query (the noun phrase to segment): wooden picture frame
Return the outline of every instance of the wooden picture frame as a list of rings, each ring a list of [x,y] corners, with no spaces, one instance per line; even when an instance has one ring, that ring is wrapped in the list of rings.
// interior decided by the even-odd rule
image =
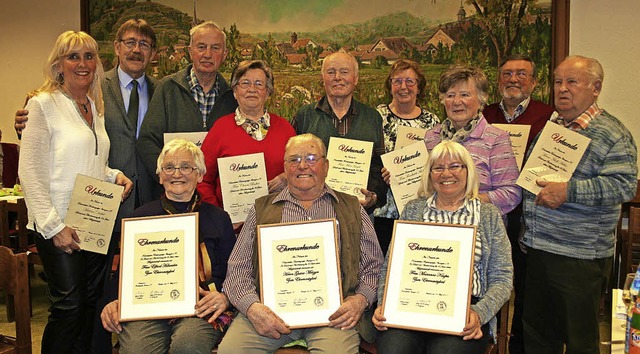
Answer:
[[[389,255],[382,308],[383,314],[386,318],[385,326],[420,331],[459,335],[467,322],[471,296],[476,232],[476,226],[442,224],[396,220],[389,250]]]
[[[128,321],[188,317],[193,316],[195,305],[198,299],[198,248],[199,242],[198,213],[186,213],[181,214],[122,219],[122,232],[120,260],[119,317],[122,322]]]
[[[337,228],[335,219],[322,219],[306,222],[302,222],[262,225],[258,226],[257,234],[258,244],[260,289],[261,301],[287,323],[291,329],[325,326],[329,324],[329,317],[338,309],[342,302],[341,280],[337,238]]]

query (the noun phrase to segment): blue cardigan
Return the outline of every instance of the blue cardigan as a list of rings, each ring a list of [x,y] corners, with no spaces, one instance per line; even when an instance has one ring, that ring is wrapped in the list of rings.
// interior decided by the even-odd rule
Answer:
[[[631,199],[635,196],[637,184],[637,149],[631,134],[618,119],[604,111],[592,120],[586,129],[577,132],[592,140],[567,185],[567,201],[556,209],[551,209],[534,204],[535,195],[523,189],[523,212],[525,223],[525,233],[522,241],[528,247],[563,256],[582,259],[591,259],[611,257],[614,251],[614,231],[618,222],[622,203]],[[532,145],[531,151],[537,142],[537,136]]]
[[[480,279],[484,292],[477,303],[471,305],[471,309],[479,315],[481,324],[490,323],[490,330],[495,342],[497,324],[496,315],[499,310],[510,298],[512,287],[513,269],[511,257],[511,248],[500,211],[494,205],[487,203],[482,203],[480,209],[480,219],[477,231],[482,243],[482,255],[480,267]],[[424,211],[427,206],[427,198],[419,198],[409,202],[405,207],[400,218],[402,220],[418,221],[422,223]],[[388,251],[381,272],[378,287],[378,306],[382,305],[388,265]]]

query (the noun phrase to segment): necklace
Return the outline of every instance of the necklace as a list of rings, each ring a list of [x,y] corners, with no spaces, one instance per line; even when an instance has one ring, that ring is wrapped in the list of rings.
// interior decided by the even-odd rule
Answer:
[[[84,112],[84,114],[88,114],[89,112],[89,108],[86,106],[90,104],[88,97],[85,96],[86,100],[86,102],[81,102],[72,97],[70,93],[69,93],[64,89],[61,90],[61,91],[66,97],[75,102],[78,106],[78,107],[82,107],[82,109]]]

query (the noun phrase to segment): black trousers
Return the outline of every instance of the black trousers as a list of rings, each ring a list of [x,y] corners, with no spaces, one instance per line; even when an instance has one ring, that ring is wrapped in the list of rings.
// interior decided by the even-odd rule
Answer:
[[[35,240],[47,279],[48,293],[51,304],[49,310],[50,314],[43,335],[41,353],[90,353],[90,345],[93,328],[96,302],[102,294],[104,275],[106,268],[106,256],[86,251],[75,252],[68,254],[57,248],[51,239],[44,239],[41,234],[36,234]]]

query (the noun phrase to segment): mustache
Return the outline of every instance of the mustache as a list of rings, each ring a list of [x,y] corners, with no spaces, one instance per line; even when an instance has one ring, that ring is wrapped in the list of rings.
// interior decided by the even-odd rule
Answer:
[[[133,53],[128,56],[127,55],[127,60],[133,60],[140,61],[144,61],[144,57],[142,54],[134,53]]]

